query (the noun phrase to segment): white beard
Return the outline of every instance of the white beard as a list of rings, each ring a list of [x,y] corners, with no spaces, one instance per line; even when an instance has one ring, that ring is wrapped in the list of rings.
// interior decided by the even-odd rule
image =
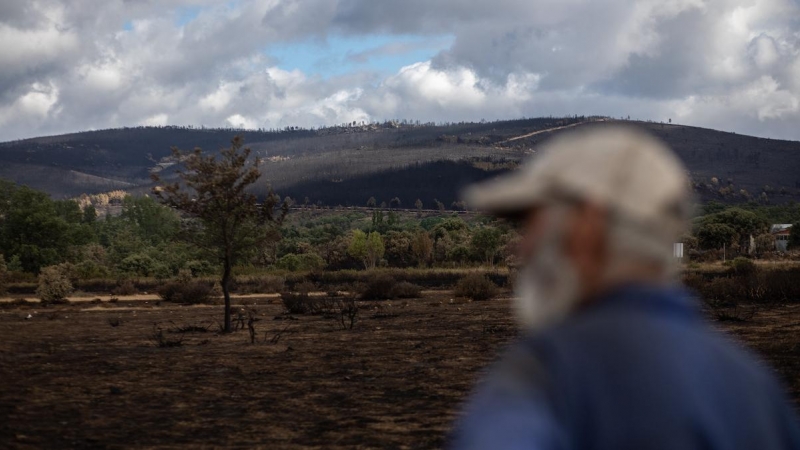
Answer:
[[[557,217],[553,217],[533,258],[519,271],[516,282],[514,307],[517,320],[526,332],[537,331],[562,321],[576,309],[580,299],[580,278],[572,263],[564,256],[562,248],[564,236],[562,230],[562,221]]]

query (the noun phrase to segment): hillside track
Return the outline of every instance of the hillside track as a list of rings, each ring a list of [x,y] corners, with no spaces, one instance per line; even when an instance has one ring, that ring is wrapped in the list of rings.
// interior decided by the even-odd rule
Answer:
[[[540,134],[549,133],[562,130],[571,128],[590,123],[604,122],[607,119],[598,119],[596,120],[589,120],[571,124],[562,126],[554,127],[536,131],[522,135],[513,137],[500,142],[496,145],[502,145],[507,143],[524,139],[532,137]]]

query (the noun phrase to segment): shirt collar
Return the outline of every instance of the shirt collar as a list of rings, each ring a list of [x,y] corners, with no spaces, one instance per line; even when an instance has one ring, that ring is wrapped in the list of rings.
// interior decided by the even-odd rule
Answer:
[[[689,318],[699,316],[699,306],[695,296],[682,286],[676,284],[667,286],[639,283],[631,283],[614,288],[595,299],[583,312],[622,309],[675,314]]]

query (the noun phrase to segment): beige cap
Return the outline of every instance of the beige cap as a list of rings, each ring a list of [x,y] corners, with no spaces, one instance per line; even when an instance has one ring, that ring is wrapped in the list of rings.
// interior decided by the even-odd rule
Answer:
[[[513,215],[543,204],[569,199],[594,202],[640,222],[681,227],[688,217],[689,187],[686,169],[672,151],[663,143],[641,130],[615,125],[591,125],[557,136],[545,144],[530,161],[513,173],[469,188],[464,197],[470,207],[502,215]]]

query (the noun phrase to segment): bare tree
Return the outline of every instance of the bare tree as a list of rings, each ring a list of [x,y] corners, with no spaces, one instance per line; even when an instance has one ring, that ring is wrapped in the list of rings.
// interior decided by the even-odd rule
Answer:
[[[223,266],[221,284],[225,302],[224,331],[231,332],[230,297],[230,284],[234,265],[255,249],[263,246],[267,241],[280,239],[279,228],[288,211],[288,204],[284,202],[276,215],[275,209],[280,201],[278,196],[271,192],[260,206],[255,195],[246,191],[260,178],[259,157],[249,161],[250,148],[243,148],[243,139],[237,135],[231,142],[231,147],[221,149],[218,155],[205,155],[200,147],[186,153],[173,146],[172,153],[174,160],[182,162],[185,169],[177,171],[179,182],[163,183],[157,174],[152,174],[152,180],[160,184],[153,188],[153,193],[162,203],[184,213],[183,230],[186,237],[207,252]]]

